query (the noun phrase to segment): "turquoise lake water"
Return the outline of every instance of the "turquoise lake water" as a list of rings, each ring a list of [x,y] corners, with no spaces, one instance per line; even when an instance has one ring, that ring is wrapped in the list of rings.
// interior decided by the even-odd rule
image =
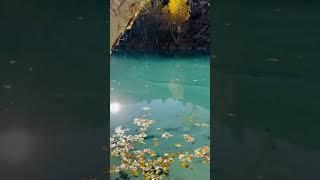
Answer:
[[[116,126],[120,126],[131,129],[133,133],[136,127],[132,122],[134,118],[140,117],[155,120],[155,123],[151,125],[148,135],[159,138],[159,146],[150,148],[160,153],[173,152],[177,151],[173,144],[177,143],[181,144],[184,151],[193,152],[193,149],[202,147],[204,145],[210,145],[210,129],[208,128],[195,126],[195,123],[203,123],[210,124],[210,61],[208,56],[179,57],[139,55],[112,55],[110,63],[110,89],[110,105],[117,104],[117,109],[111,109],[110,120],[111,134]],[[198,178],[206,179],[210,179],[210,166],[201,162],[193,161],[192,169],[181,168],[177,162],[171,166],[168,179],[181,179],[190,180]],[[189,134],[194,136],[195,141],[194,145],[183,141],[183,134]],[[163,132],[168,132],[174,136],[170,139],[164,139],[160,137]],[[144,107],[151,108],[147,111],[143,110]],[[146,139],[147,145],[152,140]],[[157,128],[161,128],[164,131],[158,131]],[[144,179],[142,176],[136,179]],[[111,160],[111,166],[114,165]],[[115,179],[116,175],[111,177]]]

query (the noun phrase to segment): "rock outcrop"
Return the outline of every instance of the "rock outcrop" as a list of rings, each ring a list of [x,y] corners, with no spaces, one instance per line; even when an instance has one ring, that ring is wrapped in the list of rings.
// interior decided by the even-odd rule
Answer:
[[[119,39],[125,31],[126,29],[130,28],[132,24],[137,16],[139,12],[148,0],[111,0],[110,5],[110,48],[111,48],[117,45]]]
[[[172,30],[161,10],[150,7],[140,13],[133,24],[131,29],[126,30],[121,37],[118,45],[114,47],[114,51],[124,51],[126,52],[131,51],[158,52],[174,53],[181,52],[185,53],[190,52],[202,52],[209,53],[210,44],[209,23],[209,16],[210,0],[189,0],[188,2],[191,10],[189,19],[185,23],[181,24],[180,30],[179,41],[175,41],[173,36],[177,36],[177,32]],[[162,7],[167,2],[162,1]]]

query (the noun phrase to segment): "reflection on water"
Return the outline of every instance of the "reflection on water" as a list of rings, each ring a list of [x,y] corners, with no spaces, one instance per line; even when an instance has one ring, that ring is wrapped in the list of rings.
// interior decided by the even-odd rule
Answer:
[[[113,55],[110,62],[111,72],[111,96],[110,102],[112,110],[118,113],[111,113],[111,134],[116,126],[120,126],[131,129],[132,133],[136,128],[133,123],[133,119],[138,117],[155,120],[155,123],[151,125],[149,131],[150,139],[147,138],[146,142],[158,146],[150,148],[155,148],[159,153],[172,152],[177,152],[177,146],[181,144],[184,150],[191,152],[195,149],[210,144],[210,129],[199,124],[210,124],[210,93],[209,89],[210,81],[210,76],[209,57],[205,56],[185,57],[143,56],[132,55],[128,56],[124,55]],[[193,169],[184,169],[180,167],[178,162],[172,165],[169,178],[180,179],[193,179],[198,178],[209,179],[209,171],[210,167],[200,162],[194,162]],[[195,143],[191,144],[184,141],[183,134],[192,134],[195,138]],[[169,133],[173,137],[166,140],[162,138],[164,132]],[[152,141],[155,138],[160,140],[156,142]]]
[[[117,102],[111,102],[110,105],[110,112],[111,114],[115,114],[119,112],[121,109],[121,104],[120,104]]]

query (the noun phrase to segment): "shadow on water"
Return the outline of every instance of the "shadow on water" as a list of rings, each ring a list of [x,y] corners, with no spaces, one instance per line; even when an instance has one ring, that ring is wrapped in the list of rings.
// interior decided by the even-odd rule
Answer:
[[[113,55],[111,59],[111,100],[116,99],[120,96],[125,97],[130,97],[137,101],[145,100],[149,102],[155,99],[160,99],[165,100],[171,97],[175,98],[184,103],[190,103],[210,109],[210,104],[208,98],[210,96],[209,92],[210,82],[209,71],[210,73],[209,60],[209,56],[198,55],[190,56],[157,56],[145,54],[146,55],[122,55]]]
[[[283,180],[320,179],[318,163],[320,159],[320,147],[319,138],[320,116],[318,108],[320,106],[318,60],[320,55],[317,50],[319,45],[317,33],[320,29],[319,23],[320,15],[317,9],[320,3],[310,2],[283,2],[271,1],[261,2],[228,0],[223,2],[216,2],[215,53],[216,57],[213,67],[214,81],[213,85],[214,91],[213,103],[216,126],[216,140],[215,149],[216,167],[213,172],[216,179],[279,179]]]

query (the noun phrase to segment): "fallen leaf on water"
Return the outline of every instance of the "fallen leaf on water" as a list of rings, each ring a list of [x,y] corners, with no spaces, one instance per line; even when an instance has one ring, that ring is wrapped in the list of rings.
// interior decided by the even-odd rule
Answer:
[[[173,145],[177,148],[180,148],[181,146],[181,144],[175,144]]]
[[[170,134],[171,133],[166,132],[162,134],[161,137],[167,139],[172,138],[174,136]]]
[[[186,134],[183,136],[185,141],[188,142],[193,143],[195,140],[193,136]]]
[[[135,171],[132,171],[132,175],[136,177],[140,174],[139,173],[136,169]]]

